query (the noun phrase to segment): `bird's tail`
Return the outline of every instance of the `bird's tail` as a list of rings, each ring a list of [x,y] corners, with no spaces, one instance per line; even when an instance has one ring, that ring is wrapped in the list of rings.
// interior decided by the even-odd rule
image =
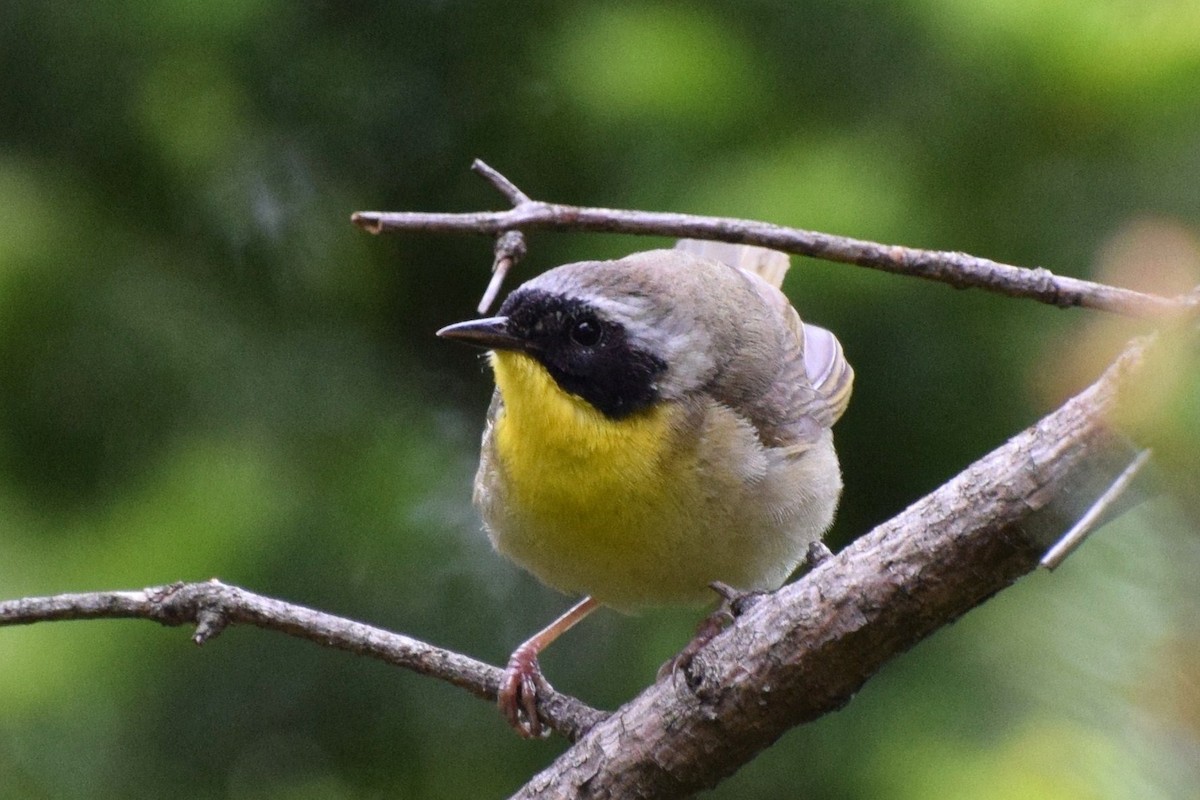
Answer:
[[[730,265],[754,274],[775,288],[780,288],[790,265],[790,257],[786,253],[762,247],[714,241],[690,239],[679,239],[674,248]]]

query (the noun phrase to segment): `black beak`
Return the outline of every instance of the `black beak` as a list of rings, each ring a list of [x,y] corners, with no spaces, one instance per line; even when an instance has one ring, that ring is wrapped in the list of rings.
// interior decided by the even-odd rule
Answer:
[[[525,350],[528,342],[511,332],[508,318],[503,316],[494,317],[462,322],[447,326],[437,331],[437,336],[488,349],[515,350]]]

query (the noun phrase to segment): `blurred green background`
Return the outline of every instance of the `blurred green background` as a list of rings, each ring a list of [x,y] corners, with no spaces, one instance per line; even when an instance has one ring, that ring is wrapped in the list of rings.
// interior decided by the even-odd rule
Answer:
[[[0,7],[0,598],[139,586],[212,577],[428,639],[494,663],[569,603],[491,553],[468,499],[490,379],[473,353],[434,340],[436,327],[471,316],[491,263],[488,239],[361,233],[347,222],[352,210],[476,210],[504,205],[466,166],[482,156],[538,199],[749,217],[888,242],[957,251],[1173,294],[1200,282],[1200,5],[1162,0],[811,2],[378,2],[6,0]],[[1181,364],[1138,421],[1142,435],[1171,445],[1159,482],[1184,489],[1180,502],[1160,495],[1101,531],[1056,574],[1033,576],[890,665],[843,711],[791,733],[710,796],[724,798],[1176,798],[1200,793],[1200,545],[1194,522],[1199,380]],[[562,741],[520,742],[490,706],[425,678],[266,632],[235,628],[199,650],[184,631],[133,621],[41,625],[0,631],[0,796],[18,798],[421,798],[505,796],[563,749]],[[1093,379],[1137,325],[841,266],[798,260],[786,287],[804,316],[836,330],[858,372],[855,401],[837,430],[847,483],[834,548],[888,517]],[[697,611],[660,611],[629,619],[603,611],[555,645],[542,661],[555,686],[606,708],[632,697],[691,633]],[[535,234],[517,281],[567,260],[613,256],[665,242],[625,237]]]

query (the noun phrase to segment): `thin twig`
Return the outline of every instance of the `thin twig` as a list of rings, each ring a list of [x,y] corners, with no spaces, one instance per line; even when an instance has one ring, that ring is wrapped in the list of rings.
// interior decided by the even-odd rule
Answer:
[[[1149,460],[1151,453],[1151,449],[1144,449],[1139,453],[1077,522],[1041,559],[1040,566],[1052,570],[1058,567],[1094,530],[1104,515],[1129,487],[1137,475]]]
[[[478,306],[479,314],[485,314],[494,302],[509,271],[523,259],[527,252],[527,248],[524,236],[520,231],[507,231],[497,237],[494,247],[494,260],[492,270],[492,277]]]
[[[207,642],[230,624],[245,624],[286,634],[325,646],[377,659],[450,683],[486,700],[495,702],[502,670],[456,653],[408,637],[305,607],[258,595],[240,588],[213,580],[199,583],[177,583],[134,591],[109,591],[17,599],[0,602],[0,626],[67,620],[134,618],[153,620],[169,626],[197,624],[193,639],[198,645]],[[544,696],[539,692],[541,717],[555,730],[574,741],[606,715],[572,697],[551,690]]]
[[[1061,307],[1085,307],[1134,317],[1165,319],[1200,314],[1200,297],[1188,295],[1172,298],[1055,274],[1043,268],[1024,268],[956,252],[929,250],[890,245],[742,219],[564,205],[532,200],[496,170],[478,161],[472,166],[515,205],[508,211],[448,213],[359,211],[352,215],[352,223],[372,233],[403,231],[497,235],[507,232],[538,230],[615,233],[715,240],[756,245],[834,262],[846,263],[945,283],[957,288],[978,288],[1008,296],[1027,298]]]
[[[531,198],[522,191],[509,179],[481,159],[475,159],[471,166],[472,171],[481,176],[497,189],[501,194],[505,196],[514,207],[532,202]]]
[[[522,231],[509,229],[497,234],[494,246],[494,259],[492,269],[492,276],[477,308],[480,314],[485,314],[494,302],[500,291],[509,271],[523,259],[527,252],[527,246]],[[486,180],[510,202],[515,208],[532,202],[531,198],[522,191],[505,176],[477,157],[471,165],[471,169]]]

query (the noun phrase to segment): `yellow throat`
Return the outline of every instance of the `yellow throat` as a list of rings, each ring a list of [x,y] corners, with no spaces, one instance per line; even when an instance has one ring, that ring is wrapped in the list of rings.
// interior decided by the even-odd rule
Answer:
[[[668,408],[658,404],[619,420],[611,420],[584,400],[562,390],[542,365],[527,355],[511,352],[493,352],[492,361],[496,383],[505,402],[505,412],[496,423],[497,446],[518,492],[517,500],[532,512],[537,510],[528,504],[555,502],[557,507],[541,509],[558,517],[575,505],[593,512],[613,505],[615,490],[624,498],[632,490],[661,480],[670,432]]]
[[[619,420],[610,419],[582,399],[563,391],[540,363],[524,354],[498,350],[491,356],[496,382],[506,406],[493,425],[494,446],[506,477],[507,517],[512,524],[493,532],[498,547],[549,584],[565,591],[589,591],[605,602],[619,606],[647,592],[647,578],[638,567],[661,562],[661,547],[687,516],[686,500],[698,491],[694,448],[682,446],[671,421],[677,411],[673,404],[658,403]]]

